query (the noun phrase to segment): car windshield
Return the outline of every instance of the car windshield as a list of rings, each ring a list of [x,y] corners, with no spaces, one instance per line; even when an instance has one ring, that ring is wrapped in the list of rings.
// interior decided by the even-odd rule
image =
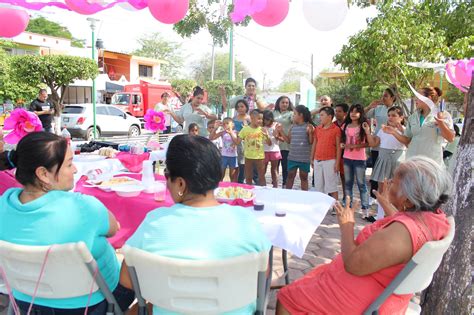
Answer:
[[[124,105],[128,105],[130,102],[130,94],[117,94],[113,95],[111,102],[113,104]]]
[[[79,106],[66,106],[63,111],[64,114],[80,114],[84,112],[85,111],[85,107]]]

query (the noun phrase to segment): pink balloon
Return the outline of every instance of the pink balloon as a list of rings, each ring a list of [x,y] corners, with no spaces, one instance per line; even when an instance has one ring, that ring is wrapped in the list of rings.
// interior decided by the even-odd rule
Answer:
[[[65,2],[69,9],[80,14],[87,15],[91,15],[103,10],[105,8],[96,2],[99,2],[95,0],[94,1],[80,0],[65,0]]]
[[[9,38],[14,37],[22,33],[26,29],[29,22],[29,16],[27,12],[23,10],[16,9],[3,7],[0,7],[0,37],[5,37]]]
[[[266,8],[268,0],[252,0],[251,3],[251,11],[250,13],[251,15],[262,11]]]
[[[177,23],[183,19],[186,15],[189,8],[189,0],[149,0],[148,5],[150,12],[154,18],[163,23],[168,24],[173,24]]]
[[[461,85],[466,87],[470,85],[472,73],[467,73],[467,64],[463,61],[465,60],[460,60],[456,63],[455,68],[455,76],[457,80]]]
[[[258,24],[262,26],[269,27],[277,25],[281,23],[286,17],[288,13],[289,9],[289,0],[268,0],[265,9],[252,15],[253,20]]]

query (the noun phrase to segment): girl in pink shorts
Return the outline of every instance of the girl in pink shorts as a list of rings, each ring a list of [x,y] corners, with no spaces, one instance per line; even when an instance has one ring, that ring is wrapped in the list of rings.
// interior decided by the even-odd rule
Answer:
[[[269,161],[271,166],[271,170],[272,184],[274,188],[278,188],[278,164],[282,157],[280,151],[279,145],[279,141],[281,137],[278,132],[276,128],[277,124],[274,120],[273,113],[269,110],[265,110],[263,113],[263,123],[264,127],[267,131],[270,136],[270,139],[272,143],[271,145],[264,144],[265,158],[264,162],[265,164],[265,170],[267,170]]]

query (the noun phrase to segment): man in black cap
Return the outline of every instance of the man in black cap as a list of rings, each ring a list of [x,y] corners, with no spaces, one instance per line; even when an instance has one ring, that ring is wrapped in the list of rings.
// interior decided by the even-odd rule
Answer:
[[[29,110],[37,114],[42,123],[43,130],[47,132],[53,133],[52,122],[53,118],[54,108],[51,103],[47,101],[48,95],[46,89],[40,89],[38,96],[30,105]]]

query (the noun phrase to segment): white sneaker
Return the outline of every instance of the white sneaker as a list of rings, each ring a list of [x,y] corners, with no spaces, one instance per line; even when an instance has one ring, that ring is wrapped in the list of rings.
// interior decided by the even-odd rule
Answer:
[[[371,206],[375,203],[375,199],[371,197],[369,197],[369,206]]]

